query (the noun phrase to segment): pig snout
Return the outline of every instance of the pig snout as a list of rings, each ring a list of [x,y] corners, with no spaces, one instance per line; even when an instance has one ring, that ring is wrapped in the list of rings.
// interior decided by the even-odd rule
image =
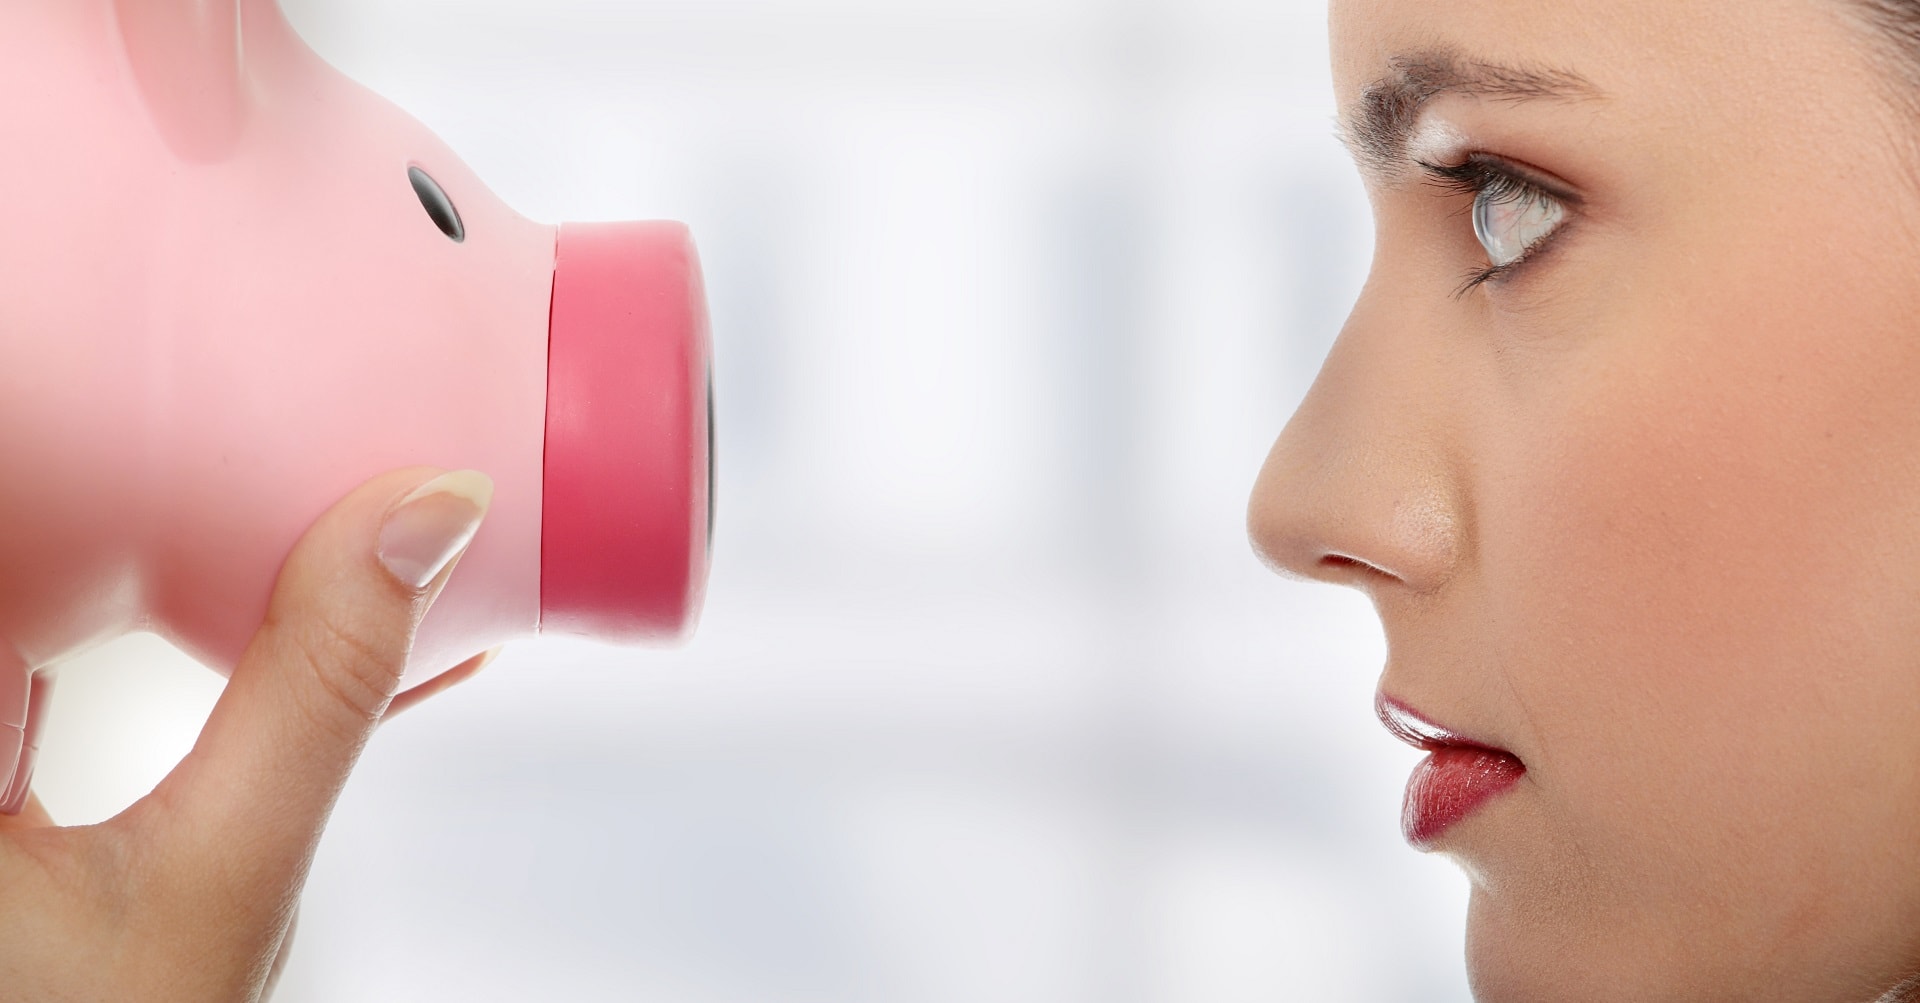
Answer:
[[[542,632],[583,633],[611,640],[684,636],[691,631],[703,598],[711,523],[712,458],[708,315],[699,261],[687,228],[677,222],[562,223],[558,230],[550,328],[541,586]]]

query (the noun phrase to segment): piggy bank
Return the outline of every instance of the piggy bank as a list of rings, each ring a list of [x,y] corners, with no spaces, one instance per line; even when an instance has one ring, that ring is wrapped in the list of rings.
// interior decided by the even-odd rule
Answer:
[[[702,277],[686,228],[665,222],[539,224],[513,212],[422,124],[325,64],[295,33],[274,0],[7,0],[0,11],[0,293],[0,747],[0,811],[23,805],[56,663],[128,632],[149,629],[214,670],[229,674],[261,621],[279,568],[304,530],[336,500],[378,472],[415,464],[484,470],[496,483],[490,515],[418,632],[403,686],[415,685],[492,645],[536,633],[578,634],[618,643],[684,637],[705,594],[711,489],[710,355]]]

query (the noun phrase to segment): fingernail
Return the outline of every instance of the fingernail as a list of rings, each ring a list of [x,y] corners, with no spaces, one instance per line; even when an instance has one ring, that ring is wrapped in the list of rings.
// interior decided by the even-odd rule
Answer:
[[[378,558],[396,578],[415,590],[424,587],[467,547],[478,529],[490,503],[494,484],[485,474],[470,470],[459,470],[440,475],[411,492],[390,512],[379,533]]]

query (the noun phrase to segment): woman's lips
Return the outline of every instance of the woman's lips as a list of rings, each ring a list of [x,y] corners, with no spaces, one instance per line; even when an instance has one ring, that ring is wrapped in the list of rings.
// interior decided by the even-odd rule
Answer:
[[[1409,844],[1422,851],[1431,849],[1442,833],[1490,799],[1510,788],[1526,771],[1519,758],[1502,749],[1467,740],[1425,719],[1409,706],[1381,692],[1376,697],[1376,713],[1387,729],[1400,739],[1431,753],[1414,768],[1406,790],[1402,818],[1403,834]]]

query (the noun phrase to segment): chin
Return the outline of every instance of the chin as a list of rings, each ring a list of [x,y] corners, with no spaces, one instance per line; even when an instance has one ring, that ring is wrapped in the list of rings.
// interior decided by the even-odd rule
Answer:
[[[1685,938],[1656,938],[1641,930],[1626,929],[1570,904],[1563,889],[1544,890],[1506,906],[1476,887],[1470,900],[1466,938],[1466,966],[1475,1003],[1749,1003],[1775,997],[1736,988],[1746,974],[1689,954]],[[1788,996],[1796,1003],[1805,1003],[1805,996]]]
[[[1517,943],[1506,925],[1487,918],[1481,893],[1475,891],[1472,898],[1466,936],[1466,965],[1469,984],[1475,1003],[1529,1003],[1533,1001],[1566,999],[1568,973],[1547,971],[1529,956],[1524,944]]]
[[[1646,1003],[1667,999],[1646,982],[1647,973],[1605,963],[1603,937],[1568,928],[1565,916],[1518,915],[1491,902],[1483,890],[1474,889],[1469,907],[1466,940],[1466,967],[1475,1003],[1614,1003],[1625,999]]]
[[[1718,924],[1648,922],[1647,914],[1595,910],[1575,905],[1566,886],[1556,883],[1500,897],[1475,886],[1468,909],[1465,952],[1468,980],[1475,1003],[1825,1003],[1920,1003],[1920,974],[1890,991],[1887,987],[1914,969],[1884,955],[1862,955],[1849,964],[1819,964],[1820,950],[1783,953],[1780,942],[1756,954],[1754,935]],[[1897,956],[1911,958],[1910,948]]]

